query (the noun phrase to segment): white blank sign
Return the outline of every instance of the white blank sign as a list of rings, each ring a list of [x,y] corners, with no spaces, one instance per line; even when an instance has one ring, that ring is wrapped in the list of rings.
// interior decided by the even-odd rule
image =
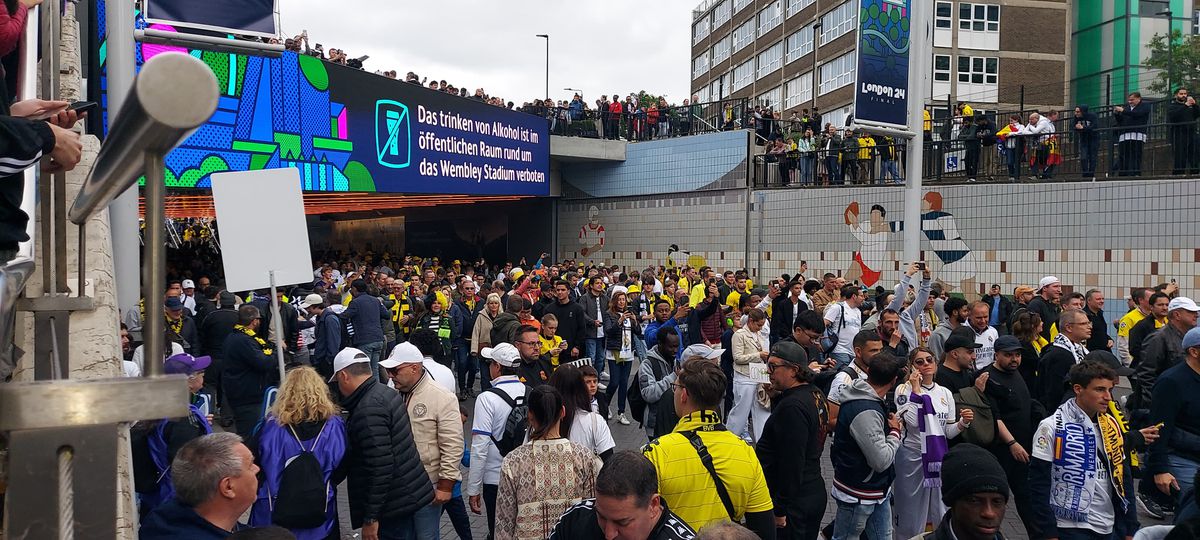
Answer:
[[[312,263],[298,170],[294,167],[240,172],[217,173],[212,175],[211,182],[227,289],[231,291],[243,291],[270,287],[270,272],[274,270],[276,286],[294,285],[313,281]]]

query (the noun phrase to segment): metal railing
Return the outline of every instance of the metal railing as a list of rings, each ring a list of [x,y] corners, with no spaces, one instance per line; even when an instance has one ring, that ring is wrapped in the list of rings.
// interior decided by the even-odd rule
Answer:
[[[928,182],[1000,181],[1005,182],[1052,181],[1126,177],[1163,177],[1200,174],[1200,126],[1195,122],[1170,123],[1167,119],[1167,102],[1146,103],[1151,109],[1150,123],[1137,126],[1121,124],[1111,106],[1094,113],[1092,129],[1079,129],[1072,111],[1065,112],[1053,123],[1054,133],[1006,135],[972,139],[962,124],[945,123],[924,139],[923,179]],[[760,147],[765,153],[755,155],[753,186],[759,187],[810,186],[896,183],[905,169],[906,144],[875,137],[877,144],[868,151],[849,144],[828,151],[818,138],[813,152],[770,153],[771,146]],[[774,135],[792,139],[798,131],[785,121]],[[993,126],[998,130],[1003,130],[1007,123]],[[893,164],[898,174],[891,174]],[[1028,115],[1021,121],[1028,124]]]
[[[632,141],[643,141],[733,130],[752,126],[753,122],[749,100],[745,98],[687,105],[669,106],[663,109],[614,112],[568,107],[527,106],[517,109],[523,112],[546,118],[552,135]]]

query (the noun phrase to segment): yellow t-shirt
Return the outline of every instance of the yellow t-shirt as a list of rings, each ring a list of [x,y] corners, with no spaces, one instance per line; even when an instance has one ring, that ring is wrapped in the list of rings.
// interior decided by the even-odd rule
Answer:
[[[1119,319],[1117,329],[1117,335],[1124,338],[1128,338],[1130,330],[1135,325],[1147,316],[1138,309],[1134,309]]]
[[[694,307],[698,306],[703,301],[706,296],[706,288],[704,283],[699,283],[690,289],[689,298],[689,306]]]
[[[692,413],[680,419],[673,433],[662,436],[643,447],[644,454],[655,465],[659,480],[659,492],[674,513],[696,530],[714,522],[727,521],[729,517],[717,494],[714,481],[701,461],[695,449],[680,431],[695,431],[704,443],[713,459],[714,468],[726,487],[735,512],[735,519],[740,521],[746,513],[770,511],[773,505],[762,468],[753,447],[740,438],[726,430],[704,431],[720,421],[713,411],[701,411]]]
[[[540,348],[540,354],[544,355],[554,350],[564,341],[562,337],[556,335],[552,338],[547,338],[539,332]],[[559,355],[556,353],[550,356],[552,366],[557,367],[559,364]]]
[[[691,291],[691,285],[689,280],[685,276],[681,276],[677,283],[677,290],[687,291]]]
[[[734,310],[738,310],[740,302],[741,294],[738,290],[731,290],[727,297],[725,304],[729,306]],[[750,289],[747,287],[747,291]]]
[[[927,110],[923,110],[923,118],[924,122],[923,129],[928,132],[932,130],[931,113]]]
[[[858,158],[860,160],[867,160],[871,159],[873,150],[876,145],[874,139],[868,136],[858,138],[859,149]]]

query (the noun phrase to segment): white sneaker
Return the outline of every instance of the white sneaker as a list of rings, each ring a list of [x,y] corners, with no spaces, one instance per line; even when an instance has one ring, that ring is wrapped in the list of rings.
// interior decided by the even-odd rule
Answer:
[[[618,422],[623,425],[630,425],[630,421],[629,421],[624,413],[620,413],[618,417]]]

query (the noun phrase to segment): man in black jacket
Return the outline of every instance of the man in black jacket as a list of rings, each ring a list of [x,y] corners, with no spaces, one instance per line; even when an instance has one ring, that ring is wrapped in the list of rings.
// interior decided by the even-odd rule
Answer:
[[[545,308],[544,313],[555,315],[559,322],[557,332],[557,336],[562,337],[567,346],[567,352],[572,360],[580,357],[585,351],[583,340],[588,329],[582,305],[571,299],[571,288],[568,282],[560,279],[554,282],[554,290],[556,301]]]
[[[1117,106],[1113,108],[1113,116],[1117,124],[1119,176],[1140,176],[1143,150],[1147,137],[1151,114],[1151,105],[1143,102],[1140,92],[1132,92],[1127,99],[1127,106]]]
[[[1012,301],[1002,295],[999,284],[993,284],[990,289],[988,295],[981,300],[989,306],[989,325],[996,329],[999,334],[1003,335],[1008,333],[1007,322],[1013,311],[1013,305]]]
[[[579,302],[582,306],[585,320],[585,329],[580,337],[585,348],[584,354],[592,359],[593,364],[598,373],[603,373],[605,364],[605,340],[603,326],[603,315],[608,309],[608,296],[604,293],[605,284],[599,276],[588,279],[586,292],[580,297]]]
[[[1167,108],[1167,120],[1169,124],[1169,137],[1174,156],[1172,175],[1178,175],[1196,171],[1196,151],[1195,140],[1196,122],[1200,115],[1200,108],[1193,97],[1188,95],[1188,89],[1180,87],[1176,90],[1174,99],[1169,102]]]
[[[361,528],[364,540],[376,540],[380,538],[415,538],[414,514],[431,503],[434,497],[433,487],[423,466],[412,436],[404,396],[379,382],[368,355],[357,349],[347,347],[334,358],[334,380],[343,397],[342,404],[350,415],[346,423],[347,451],[343,464],[347,471],[350,514],[353,528]]]
[[[1098,289],[1090,289],[1085,294],[1085,313],[1092,322],[1092,333],[1086,343],[1089,350],[1094,351],[1102,350],[1111,351],[1114,344],[1108,333],[1108,327],[1103,310],[1105,299],[1103,293]]]
[[[1028,311],[1036,313],[1041,317],[1043,324],[1042,337],[1048,340],[1050,339],[1050,329],[1057,320],[1061,309],[1058,302],[1062,295],[1062,287],[1059,279],[1054,276],[1045,276],[1039,282],[1039,286],[1035,292],[1037,296],[1028,303]]]
[[[202,352],[212,358],[212,362],[205,372],[205,386],[206,392],[213,396],[214,400],[222,410],[223,417],[225,412],[223,408],[225,404],[222,380],[224,375],[226,361],[225,360],[224,345],[227,338],[234,331],[234,327],[238,324],[238,313],[235,309],[236,298],[232,293],[225,291],[219,293],[218,300],[220,307],[210,312],[205,316],[198,329]]]
[[[788,284],[788,294],[776,296],[772,302],[771,329],[771,344],[791,336],[794,321],[800,313],[808,310],[808,306],[801,298],[804,284],[799,275]]]
[[[186,353],[193,354],[199,354],[201,345],[195,321],[187,310],[179,297],[169,295],[164,302],[164,312],[167,331],[179,337]]]
[[[351,294],[353,298],[348,306],[340,315],[342,319],[349,322],[354,328],[352,344],[371,358],[371,366],[379,375],[381,381],[385,381],[387,376],[378,369],[378,363],[384,353],[385,340],[381,320],[390,320],[390,312],[386,309],[378,298],[369,294],[367,282],[361,279],[356,279],[351,284]]]
[[[809,360],[804,348],[793,342],[780,342],[772,347],[767,363],[771,384],[781,393],[772,400],[772,410],[756,448],[773,501],[779,539],[807,539],[816,537],[826,508],[827,492],[821,473],[820,459],[825,440],[825,426],[829,421],[824,397],[811,382],[814,375],[808,366]],[[782,527],[777,526],[781,517],[784,523]]]
[[[1038,380],[1035,398],[1039,400],[1046,411],[1054,411],[1072,394],[1067,384],[1067,375],[1071,367],[1081,362],[1088,353],[1085,343],[1092,330],[1091,322],[1081,310],[1066,310],[1059,317],[1059,334],[1050,346],[1044,347],[1039,360]]]
[[[278,384],[279,373],[275,347],[258,333],[262,320],[259,309],[252,305],[243,305],[238,311],[238,323],[227,337],[223,347],[226,363],[222,383],[226,397],[233,410],[236,432],[243,437],[249,437],[261,416],[264,393],[267,387]]]
[[[643,455],[637,452],[626,450],[616,453],[604,464],[596,479],[596,497],[582,502],[573,507],[562,516],[551,533],[550,540],[608,540],[615,531],[619,538],[631,540],[690,540],[696,538],[696,534],[689,525],[669,510],[665,501],[658,493],[657,471],[652,463]]]
[[[309,294],[301,303],[300,307],[305,310],[309,317],[316,316],[316,321],[314,335],[314,347],[310,357],[313,367],[323,376],[328,377],[333,375],[332,365],[334,356],[342,349],[341,339],[343,326],[340,317],[326,306],[321,294]]]

